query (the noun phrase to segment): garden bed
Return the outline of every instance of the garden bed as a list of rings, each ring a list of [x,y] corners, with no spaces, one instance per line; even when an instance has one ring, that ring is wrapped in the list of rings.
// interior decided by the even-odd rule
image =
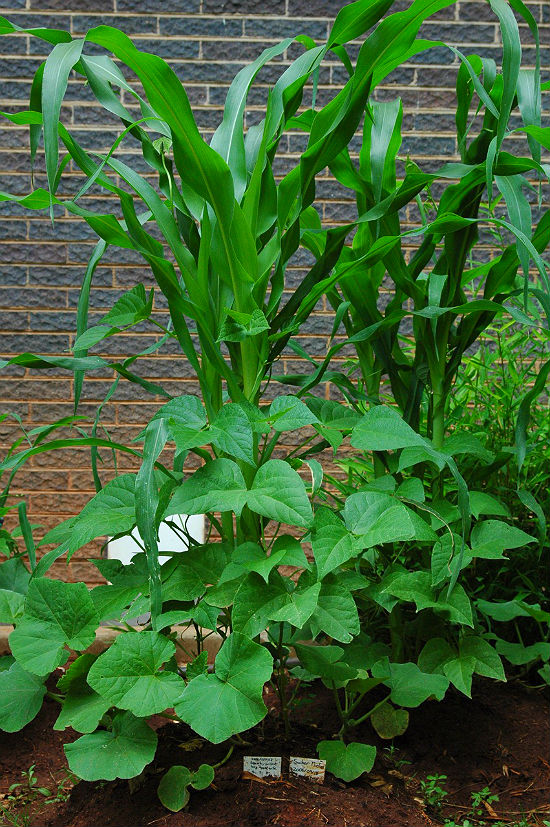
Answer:
[[[77,737],[51,730],[59,705],[47,700],[39,716],[19,734],[0,733],[1,794],[12,819],[3,822],[40,827],[120,827],[226,825],[332,825],[402,827],[443,823],[446,817],[461,826],[465,819],[513,825],[543,825],[549,816],[550,772],[549,755],[550,723],[548,695],[513,683],[507,685],[478,681],[471,701],[453,691],[441,703],[429,702],[412,712],[409,730],[395,742],[395,750],[378,738],[378,758],[372,772],[347,785],[327,774],[324,786],[288,776],[289,755],[316,756],[316,745],[321,737],[331,737],[338,728],[329,692],[320,687],[313,702],[306,697],[296,713],[291,736],[286,738],[273,715],[244,736],[251,746],[236,747],[230,759],[217,770],[213,787],[203,792],[194,792],[185,812],[169,814],[155,796],[163,768],[182,763],[191,767],[223,760],[228,745],[213,745],[199,739],[186,725],[175,725],[158,716],[153,721],[159,732],[159,746],[155,760],[140,778],[127,781],[80,783],[73,787],[67,800],[45,804],[45,797],[38,793],[28,806],[23,795],[13,803],[5,798],[9,786],[34,764],[38,782],[54,792],[67,774],[62,744]],[[241,779],[242,759],[245,754],[283,756],[283,781],[273,782]],[[447,793],[440,809],[424,805],[422,784],[431,774],[448,776],[438,783]],[[474,820],[470,812],[472,794],[487,788],[500,799],[481,806],[483,814]],[[357,731],[357,738],[373,742],[374,734],[367,722]],[[266,694],[266,703],[273,712],[276,700]],[[70,781],[63,786],[68,794]]]

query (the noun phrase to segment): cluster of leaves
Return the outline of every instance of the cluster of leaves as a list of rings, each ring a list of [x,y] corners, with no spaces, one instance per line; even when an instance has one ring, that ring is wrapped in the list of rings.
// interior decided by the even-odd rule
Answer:
[[[514,10],[529,24],[538,46],[537,26],[521,0],[490,0],[504,35],[502,71],[490,60],[459,53],[457,129],[463,160],[426,175],[409,161],[399,185],[402,103],[374,103],[371,92],[398,64],[434,44],[417,38],[422,21],[454,0],[415,0],[406,11],[386,16],[392,0],[358,0],[340,11],[325,45],[299,37],[306,50],[283,72],[268,97],[264,120],[243,134],[246,99],[258,71],[294,41],[273,46],[237,75],[228,92],[223,120],[208,146],[197,129],[183,86],[162,59],[139,51],[124,33],[101,25],[77,40],[59,30],[24,30],[54,45],[34,79],[29,111],[5,116],[30,126],[33,160],[43,133],[48,187],[23,196],[0,195],[31,209],[66,210],[87,222],[100,238],[83,279],[73,356],[51,357],[23,353],[9,362],[36,369],[55,367],[74,372],[75,416],[25,435],[29,447],[16,445],[0,465],[7,477],[2,508],[17,470],[40,452],[88,445],[97,492],[80,513],[55,527],[41,541],[51,549],[38,556],[24,506],[18,507],[25,553],[11,534],[1,537],[6,558],[0,565],[0,622],[12,623],[11,655],[0,660],[0,728],[17,732],[38,714],[50,674],[69,663],[57,686],[62,709],[54,727],[81,733],[65,750],[71,771],[84,780],[132,778],[153,761],[158,738],[146,719],[169,709],[203,738],[218,744],[256,725],[267,713],[262,694],[268,680],[276,685],[286,725],[297,689],[320,679],[333,691],[342,726],[337,739],[318,744],[329,771],[349,782],[373,767],[376,748],[349,740],[349,732],[368,719],[381,739],[404,733],[411,709],[454,688],[470,697],[474,675],[505,680],[502,656],[512,664],[542,661],[541,678],[547,679],[550,644],[544,639],[522,648],[494,633],[492,622],[529,616],[542,628],[550,614],[520,593],[511,601],[488,600],[482,583],[511,551],[537,544],[537,537],[515,526],[507,509],[469,471],[472,461],[489,466],[494,456],[472,433],[449,430],[446,404],[465,351],[519,293],[547,310],[547,270],[540,253],[548,242],[548,213],[532,233],[525,174],[546,176],[540,146],[550,147],[549,131],[540,125],[540,61],[533,70],[520,70],[521,46]],[[163,326],[153,314],[154,294],[137,284],[96,325],[88,326],[88,302],[95,269],[109,245],[134,250],[145,259],[168,306],[171,322]],[[58,119],[71,70],[84,77],[102,107],[122,120],[123,132],[106,155],[87,152]],[[123,378],[166,400],[131,447],[100,437],[101,413]],[[50,567],[99,537],[128,535],[138,529],[141,548],[128,565],[105,558],[94,562],[108,584],[92,588],[47,577]],[[197,375],[202,397],[172,395],[131,368],[135,360],[160,348],[174,339]],[[315,176],[326,167],[357,196],[358,218],[342,227],[323,229],[315,204]],[[316,363],[293,338],[323,295],[335,306],[333,341],[342,328],[346,341],[333,342],[325,360]],[[145,320],[163,330],[158,344],[119,363],[88,354],[88,350]],[[186,806],[190,789],[209,785],[214,771],[204,764],[196,772],[173,766],[160,783],[159,796],[171,810]],[[85,372],[110,366],[117,375],[88,432],[77,413]],[[343,62],[350,79],[329,103],[316,110],[317,69],[329,49]],[[508,231],[514,239],[488,264],[471,262],[480,220]],[[307,148],[281,181],[272,172],[282,135],[291,128],[307,132]],[[101,447],[139,457],[139,472],[119,475],[103,486],[98,469]],[[301,246],[316,258],[289,299],[283,302],[287,264]],[[117,158],[117,149],[129,135],[140,143],[144,160],[158,180],[156,185]],[[515,157],[501,148],[517,105],[531,157]],[[196,629],[198,652],[183,674],[176,660],[179,626]],[[309,376],[282,376],[274,368],[287,347],[310,360]],[[359,383],[334,368],[333,358],[346,343],[356,346],[361,374]],[[199,545],[172,517],[206,513],[209,536]],[[99,624],[115,621],[122,631],[100,655],[87,652]],[[165,522],[190,545],[185,553],[158,552],[158,531]],[[60,197],[67,162],[83,173],[83,185],[73,198]],[[267,406],[261,396],[271,377],[297,386],[297,395],[279,395]],[[416,199],[423,219],[418,230],[402,231],[399,210]],[[329,476],[320,459],[323,451],[337,452],[347,478]],[[208,667],[204,637],[217,634],[222,642],[212,672]],[[393,295],[384,312],[378,310],[378,294],[385,275],[393,281]],[[447,183],[433,216],[424,207],[435,181]],[[325,380],[345,396],[343,402],[323,400],[314,391]],[[348,147],[363,120],[363,143],[357,168]],[[345,45],[375,26],[352,63]],[[401,242],[421,234],[418,252],[407,262]],[[415,347],[403,342],[401,323],[412,315]],[[298,445],[282,459],[275,454],[289,432]],[[137,94],[118,64],[134,73],[147,97]],[[506,218],[495,218],[494,185],[506,206]],[[304,88],[312,81],[313,106],[300,112]],[[531,258],[540,272],[540,286],[531,286],[528,271]],[[57,427],[77,429],[77,436],[50,439]],[[483,298],[471,298],[467,285],[482,280]],[[392,405],[381,404],[383,382],[392,388]],[[474,94],[480,99],[473,123],[467,122]],[[188,457],[201,459],[200,469],[186,473]],[[23,31],[0,19],[1,32]],[[536,500],[523,497],[522,503],[538,514]],[[288,671],[297,687],[289,698]],[[123,104],[118,88],[138,107]],[[138,630],[130,621],[148,616]],[[68,153],[59,159],[59,139]],[[89,191],[98,196],[82,207]]]

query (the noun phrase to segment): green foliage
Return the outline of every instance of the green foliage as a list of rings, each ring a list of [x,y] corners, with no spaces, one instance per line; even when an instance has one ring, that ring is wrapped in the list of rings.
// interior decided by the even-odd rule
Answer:
[[[10,659],[11,663],[7,664],[8,668],[3,668],[0,672],[0,691],[2,695],[2,707],[0,713],[0,726],[4,731],[13,732],[20,730],[36,716],[42,705],[43,698],[46,693],[46,688],[42,679],[24,670],[17,661]]]
[[[200,735],[215,743],[220,743],[234,734],[250,728],[260,721],[267,711],[262,699],[263,687],[271,675],[273,667],[272,659],[266,649],[235,631],[224,643],[216,659],[216,669],[214,674],[203,674],[196,677],[188,684],[174,706],[177,714]]]
[[[174,812],[178,812],[186,806],[189,801],[190,795],[189,786],[200,791],[210,786],[214,778],[214,770],[209,764],[202,764],[195,772],[191,772],[186,766],[174,765],[163,775],[158,788],[158,795],[161,802],[166,808]]]
[[[182,688],[182,680],[175,674],[160,667],[174,655],[175,645],[159,634],[151,631],[138,634],[128,634],[117,637],[112,646],[93,663],[87,675],[87,681],[90,687],[113,706],[130,711],[138,717],[146,717],[173,706]]]
[[[321,759],[326,760],[326,770],[346,782],[353,781],[365,772],[370,772],[374,764],[376,753],[376,747],[361,743],[353,742],[346,745],[341,741],[323,741],[318,744],[317,750]]]
[[[77,654],[58,684],[61,709],[55,729],[74,728],[82,736],[64,747],[71,771],[85,780],[132,778],[153,761],[157,742],[147,717],[171,709],[200,736],[218,744],[258,724],[267,713],[262,694],[268,680],[277,688],[286,729],[301,686],[319,679],[332,691],[341,726],[337,739],[318,744],[329,772],[348,782],[373,769],[375,747],[344,738],[367,720],[382,739],[399,737],[419,704],[444,698],[450,686],[470,697],[475,676],[505,680],[503,662],[550,681],[547,612],[525,560],[541,561],[546,527],[542,491],[546,473],[535,448],[546,432],[536,412],[550,362],[535,376],[538,354],[511,373],[516,384],[496,393],[489,344],[481,345],[486,374],[480,386],[473,380],[481,358],[467,353],[509,311],[516,325],[535,327],[547,358],[547,327],[532,320],[548,309],[548,213],[533,228],[528,177],[547,177],[541,151],[550,141],[541,123],[539,61],[535,70],[521,70],[520,38],[512,7],[536,34],[536,25],[522,4],[493,0],[504,49],[501,67],[478,55],[458,56],[456,128],[461,160],[427,174],[400,156],[403,104],[374,100],[373,91],[400,64],[435,44],[416,38],[424,20],[454,0],[415,0],[406,11],[388,15],[390,0],[358,0],[340,11],[326,43],[303,50],[271,88],[261,121],[244,132],[246,102],[259,70],[295,43],[291,38],[271,47],[238,73],[228,91],[223,119],[208,145],[199,133],[184,87],[163,59],[138,50],[125,33],[100,25],[78,40],[56,29],[29,32],[54,47],[35,77],[31,110],[4,116],[31,129],[32,162],[43,134],[48,189],[0,197],[32,210],[67,211],[85,221],[99,239],[83,279],[73,354],[52,357],[24,353],[6,363],[39,370],[55,367],[74,374],[75,415],[22,435],[0,464],[8,479],[0,498],[0,516],[9,515],[8,497],[14,477],[27,461],[45,451],[89,447],[96,492],[80,513],[50,530],[37,549],[23,503],[18,503],[19,531],[0,531],[0,621],[13,623],[10,658],[0,662],[0,683],[7,705],[0,727],[19,730],[37,714],[49,674]],[[70,72],[83,81],[104,109],[121,120],[121,133],[106,155],[83,148],[60,119]],[[95,270],[109,246],[134,251],[149,265],[155,290],[134,284],[93,327],[87,321]],[[128,535],[138,528],[141,550],[128,565],[105,559],[94,561],[107,583],[93,589],[47,577],[53,563],[100,537]],[[123,379],[163,402],[131,447],[100,436],[102,412]],[[145,379],[132,363],[175,344],[198,380],[200,396],[173,396],[159,383]],[[323,228],[316,202],[316,175],[326,168],[357,200],[357,216],[344,227]],[[204,764],[196,771],[174,765],[160,780],[159,797],[174,812],[186,807],[191,787],[204,790],[212,781],[214,769]],[[302,97],[331,48],[350,76],[344,88],[322,107],[302,108]],[[318,362],[294,338],[321,299],[336,311],[328,355]],[[88,354],[89,350],[139,324],[162,334],[155,344],[119,363]],[[91,424],[76,414],[87,372],[112,369],[115,377]],[[274,174],[286,131],[303,131],[307,147],[283,177]],[[177,669],[175,624],[195,630],[197,649],[186,670]],[[101,620],[116,621],[121,634],[99,657],[86,651]],[[159,528],[166,520],[189,550],[159,560]],[[174,519],[178,514],[205,514],[208,535],[200,545]],[[296,252],[312,252],[315,262],[289,290],[286,267]],[[421,782],[425,802],[438,810],[446,794],[442,775]],[[290,351],[309,360],[309,374],[285,376],[279,359]],[[480,221],[492,231],[496,253],[489,262],[477,258]],[[530,157],[517,157],[504,150],[520,122]],[[122,160],[130,138],[155,180]],[[98,449],[108,448],[116,471],[103,486]],[[113,212],[103,213],[99,196],[85,209],[79,201],[90,189],[109,196]],[[215,633],[223,642],[211,671],[203,641]],[[138,473],[117,473],[120,451],[140,460]],[[297,388],[266,403],[264,395],[270,380]],[[71,200],[62,195],[66,164],[81,187]],[[333,359],[345,345],[358,355],[345,367]],[[155,289],[169,309],[169,324],[156,315]],[[345,44],[366,34],[353,64]],[[490,398],[500,399],[507,438],[502,433]],[[403,231],[400,214],[418,216],[418,229]],[[350,155],[351,142],[361,125],[359,160]],[[288,658],[293,649],[298,659],[289,691]],[[379,308],[382,282],[391,286],[390,301]],[[531,405],[538,434],[526,441]],[[23,31],[1,18],[0,33]],[[343,400],[324,399],[323,381]],[[325,461],[324,450],[332,449],[336,472]],[[147,618],[138,630],[127,622],[145,614]],[[77,429],[60,440],[57,428]],[[404,249],[419,236],[411,257]]]
[[[157,736],[144,720],[136,717],[130,712],[119,712],[113,718],[109,729],[99,729],[89,734],[83,735],[75,741],[65,745],[64,749],[70,769],[80,778],[87,781],[110,780],[117,778],[130,778],[140,774],[146,765],[154,759],[157,742]]]
[[[448,794],[444,787],[447,777],[446,775],[438,774],[433,775],[428,775],[425,780],[420,780],[420,788],[424,799],[427,805],[437,810],[440,810],[444,799]]]
[[[82,583],[71,584],[39,577],[31,580],[25,602],[25,612],[17,624],[9,639],[11,649],[18,662],[26,669],[36,675],[44,676],[66,662],[69,652],[65,647],[68,646],[76,650],[84,650],[93,643],[99,619],[86,586]]]

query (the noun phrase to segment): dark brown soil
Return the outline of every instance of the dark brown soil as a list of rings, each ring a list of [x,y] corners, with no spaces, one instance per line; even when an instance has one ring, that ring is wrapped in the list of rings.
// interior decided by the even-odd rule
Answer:
[[[67,774],[62,744],[77,737],[74,732],[56,733],[50,729],[59,708],[48,700],[38,718],[18,734],[0,734],[0,765],[1,823],[44,827],[214,827],[218,825],[310,827],[419,827],[442,824],[446,817],[460,825],[470,817],[471,793],[487,787],[500,798],[487,807],[481,804],[485,824],[541,825],[550,817],[550,713],[547,696],[512,683],[505,685],[482,681],[477,685],[472,702],[452,691],[442,703],[430,702],[411,712],[410,729],[396,741],[393,754],[387,749],[388,743],[376,738],[368,722],[356,734],[356,739],[378,745],[378,756],[373,772],[347,785],[328,775],[323,786],[288,777],[288,756],[294,755],[315,757],[317,741],[332,736],[337,728],[330,696],[322,688],[313,701],[304,703],[296,714],[291,738],[284,738],[272,709],[272,716],[245,737],[251,745],[236,748],[229,761],[216,771],[214,786],[205,792],[194,792],[187,810],[177,814],[168,813],[160,804],[155,793],[163,770],[176,763],[194,768],[201,763],[216,763],[224,757],[228,745],[213,746],[197,739],[189,729],[158,718],[152,722],[159,731],[159,746],[155,762],[139,780],[76,784],[66,802],[47,803],[42,795],[11,802],[5,797],[10,784],[21,780],[21,773],[35,763],[38,782],[54,790]],[[265,782],[241,779],[242,757],[246,754],[283,755],[283,781]],[[444,785],[448,792],[441,811],[424,807],[420,782],[432,774],[447,775]],[[265,702],[276,706],[268,695]]]

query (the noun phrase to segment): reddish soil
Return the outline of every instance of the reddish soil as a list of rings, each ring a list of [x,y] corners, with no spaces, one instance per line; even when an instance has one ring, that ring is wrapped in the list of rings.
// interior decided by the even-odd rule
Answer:
[[[288,777],[288,756],[295,755],[315,757],[317,741],[332,736],[337,728],[330,697],[322,688],[315,700],[303,704],[295,716],[291,738],[285,738],[278,725],[274,707],[266,721],[245,736],[251,746],[236,748],[229,761],[216,772],[214,786],[203,792],[193,792],[187,809],[177,814],[168,813],[158,802],[156,791],[162,772],[174,763],[196,768],[200,763],[216,763],[223,758],[228,746],[203,744],[186,726],[169,723],[158,717],[153,723],[159,731],[159,747],[155,761],[138,780],[76,784],[66,802],[45,803],[42,795],[10,802],[6,796],[9,785],[21,780],[21,773],[35,763],[38,782],[54,790],[67,773],[62,744],[77,737],[72,731],[57,733],[50,729],[59,709],[53,701],[47,701],[40,715],[19,734],[0,733],[0,799],[0,823],[36,827],[211,827],[218,825],[310,827],[417,827],[442,824],[446,817],[461,825],[469,815],[471,793],[488,786],[500,800],[482,808],[485,824],[540,825],[550,817],[550,710],[547,696],[512,683],[505,685],[482,681],[476,686],[472,702],[452,691],[442,703],[430,702],[411,712],[410,729],[396,741],[393,756],[387,749],[388,743],[376,738],[368,722],[355,734],[357,739],[378,744],[378,756],[373,772],[347,785],[328,775],[323,786]],[[265,782],[241,779],[242,757],[246,754],[283,755],[283,781]],[[448,792],[441,811],[422,805],[420,781],[433,774],[446,775],[445,788]]]

